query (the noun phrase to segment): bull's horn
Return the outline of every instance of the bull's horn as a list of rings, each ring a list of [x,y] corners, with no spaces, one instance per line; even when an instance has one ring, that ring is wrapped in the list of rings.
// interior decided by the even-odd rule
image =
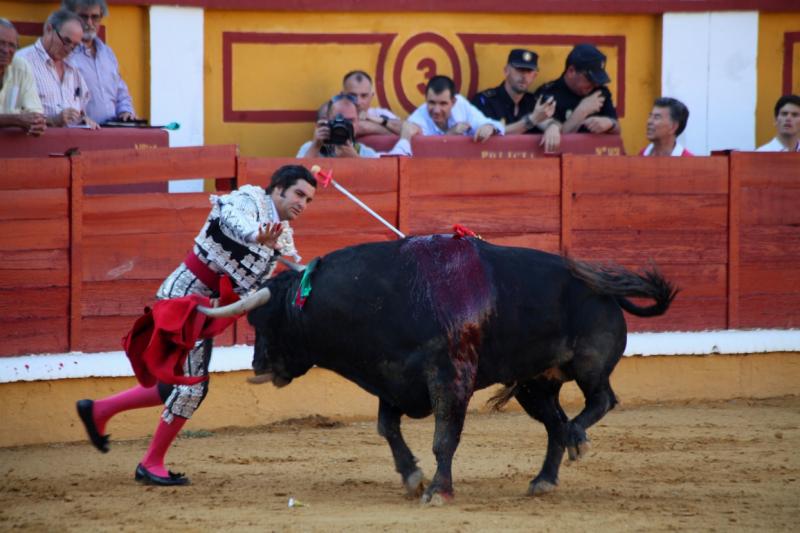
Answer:
[[[239,315],[247,312],[261,305],[265,304],[269,301],[271,294],[268,288],[264,287],[243,299],[223,307],[213,308],[198,306],[197,310],[211,317],[218,318],[229,317]]]
[[[281,256],[277,256],[277,261],[283,264],[292,270],[299,272],[303,272],[306,268],[306,266],[289,260]]]

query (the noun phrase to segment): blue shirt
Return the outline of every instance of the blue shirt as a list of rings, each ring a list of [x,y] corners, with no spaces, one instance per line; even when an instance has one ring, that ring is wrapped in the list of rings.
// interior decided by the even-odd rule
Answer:
[[[79,70],[87,85],[91,96],[85,111],[88,116],[99,124],[116,119],[122,112],[134,113],[132,101],[126,84],[120,75],[118,61],[110,47],[95,36],[94,40],[95,56],[92,56],[88,48],[82,43],[76,48],[69,57],[70,62]]]

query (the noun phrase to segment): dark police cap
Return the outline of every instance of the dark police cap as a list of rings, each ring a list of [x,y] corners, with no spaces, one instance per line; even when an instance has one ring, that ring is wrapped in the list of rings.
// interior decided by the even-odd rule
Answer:
[[[584,43],[576,45],[570,53],[567,59],[567,66],[573,65],[579,72],[584,72],[591,81],[597,84],[602,85],[607,83],[611,80],[605,70],[606,60],[606,56],[593,45]]]
[[[516,68],[525,69],[538,69],[538,55],[534,52],[523,49],[514,49],[509,53],[508,60],[508,64]]]

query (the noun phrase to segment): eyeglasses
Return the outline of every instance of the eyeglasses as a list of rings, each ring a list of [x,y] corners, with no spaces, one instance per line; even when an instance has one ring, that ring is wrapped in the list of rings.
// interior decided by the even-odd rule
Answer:
[[[58,37],[65,49],[70,50],[74,49],[77,45],[79,43],[74,43],[68,38],[65,39],[59,32],[59,31],[54,29],[54,31]]]
[[[357,104],[357,97],[351,94],[347,93],[341,93],[336,95],[331,98],[331,103],[335,103],[342,100],[342,99],[346,99],[350,101],[354,104]]]
[[[98,23],[102,18],[102,14],[91,14],[93,15],[85,14],[79,14],[79,17],[85,21],[91,20],[96,23]]]

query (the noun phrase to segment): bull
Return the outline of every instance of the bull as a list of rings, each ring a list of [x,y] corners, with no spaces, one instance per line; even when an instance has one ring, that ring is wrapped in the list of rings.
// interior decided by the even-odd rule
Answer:
[[[274,384],[283,387],[315,365],[336,372],[379,398],[378,433],[387,440],[405,489],[426,503],[439,503],[453,498],[451,470],[453,456],[459,443],[469,401],[475,391],[498,383],[505,386],[493,400],[498,406],[514,397],[528,414],[547,428],[547,450],[540,472],[529,482],[528,495],[539,495],[555,489],[565,450],[570,460],[580,459],[588,450],[587,430],[618,403],[608,379],[626,346],[627,330],[622,310],[644,318],[664,314],[678,290],[654,268],[638,274],[620,267],[585,263],[532,249],[497,246],[478,239],[435,235],[359,245],[338,250],[322,257],[310,275],[312,291],[302,308],[296,304],[302,274],[289,270],[270,280],[255,294],[228,307],[202,310],[218,317],[249,311],[248,319],[255,329],[254,368]],[[437,470],[426,488],[422,473],[401,432],[401,415],[419,419],[433,413],[435,420],[433,447]],[[558,401],[562,384],[575,379],[586,400],[583,410],[570,421]],[[649,307],[640,307],[626,297],[642,297],[656,301]]]

